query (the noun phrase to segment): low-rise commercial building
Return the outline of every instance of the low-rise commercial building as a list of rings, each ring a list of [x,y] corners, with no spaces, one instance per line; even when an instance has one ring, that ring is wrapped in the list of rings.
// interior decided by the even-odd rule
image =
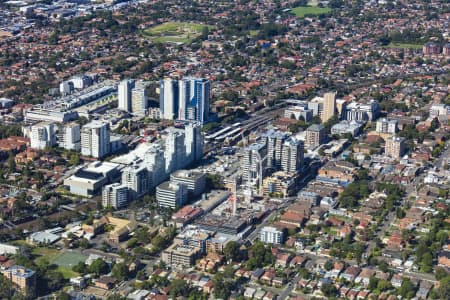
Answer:
[[[64,185],[68,187],[70,192],[74,194],[86,197],[92,197],[96,195],[101,193],[103,186],[110,183],[119,181],[120,176],[119,165],[114,163],[98,161],[91,163],[88,167],[77,170],[75,173],[64,181]]]

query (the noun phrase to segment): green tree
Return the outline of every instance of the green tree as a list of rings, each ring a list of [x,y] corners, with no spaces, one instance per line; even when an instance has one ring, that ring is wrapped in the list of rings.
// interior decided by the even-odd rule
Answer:
[[[170,295],[173,297],[183,296],[187,296],[189,295],[189,291],[190,289],[188,284],[185,280],[179,279],[173,279],[169,285],[170,291]]]
[[[328,298],[335,297],[337,293],[337,289],[333,284],[325,283],[324,283],[321,288],[322,293]]]
[[[78,153],[74,153],[70,155],[69,165],[70,164],[72,166],[76,166],[80,164],[80,155]]]
[[[109,268],[108,267],[108,266],[104,260],[100,258],[94,260],[88,268],[89,273],[93,273],[97,276],[107,273]]]
[[[401,286],[398,290],[399,295],[400,295],[405,298],[409,299],[413,297],[415,295],[416,289],[414,285],[410,280],[409,278],[404,278],[404,279]]]
[[[238,242],[234,241],[229,241],[231,242],[227,243],[223,251],[227,261],[239,261],[240,259],[240,246]]]
[[[8,158],[7,163],[9,172],[15,172],[16,168],[16,164],[15,161],[14,156],[10,154],[10,156]]]
[[[112,277],[120,281],[123,281],[127,279],[128,275],[128,268],[125,263],[116,263],[113,267],[111,271]]]

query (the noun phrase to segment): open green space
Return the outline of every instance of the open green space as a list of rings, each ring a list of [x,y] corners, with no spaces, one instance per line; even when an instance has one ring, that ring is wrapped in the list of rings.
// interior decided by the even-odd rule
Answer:
[[[78,273],[73,271],[71,268],[62,266],[58,266],[57,271],[59,271],[62,275],[65,278],[63,279],[68,279],[73,278],[79,276],[79,274]]]
[[[70,267],[72,267],[80,262],[85,262],[87,258],[87,257],[82,254],[78,252],[70,251],[65,251],[67,252],[63,252],[54,258],[51,262],[59,266],[72,268]]]
[[[395,42],[391,42],[390,44],[385,47],[392,48],[410,49],[422,49],[423,45],[418,44],[400,43]]]
[[[36,256],[35,262],[38,264],[43,260],[47,260],[50,263],[52,263],[55,258],[60,254],[60,251],[56,249],[54,249],[43,247],[36,247],[38,248],[34,248],[32,252],[33,255]]]
[[[205,28],[213,28],[213,26],[194,23],[180,22],[167,22],[147,29],[146,28],[143,32],[144,35],[152,39],[152,41],[160,43],[190,43],[196,38],[200,36]]]
[[[306,16],[304,15],[320,15],[328,13],[332,11],[330,8],[325,8],[313,6],[299,6],[294,8],[293,7],[292,11],[296,16],[302,18]]]
[[[87,258],[86,256],[78,252],[74,251],[62,251],[55,249],[47,248],[43,247],[39,247],[32,250],[32,254],[36,256],[35,260],[36,264],[43,263],[41,262],[45,260],[52,264],[56,265],[58,271],[62,274],[65,279],[70,279],[70,278],[78,276],[78,274],[72,270],[72,267],[80,262],[85,262]]]

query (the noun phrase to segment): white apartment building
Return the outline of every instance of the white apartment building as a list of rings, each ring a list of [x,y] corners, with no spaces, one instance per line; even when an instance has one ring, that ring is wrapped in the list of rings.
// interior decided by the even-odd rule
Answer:
[[[141,115],[145,115],[148,107],[148,98],[147,91],[144,87],[140,87],[138,88],[134,88],[131,92],[131,112],[134,114]]]
[[[118,107],[119,109],[124,111],[131,112],[131,101],[132,95],[131,97],[131,92],[134,87],[134,81],[132,80],[122,80],[118,86]]]
[[[156,198],[159,207],[165,207],[175,209],[178,207],[182,207],[187,201],[187,189],[186,185],[166,181],[157,186],[156,191]]]
[[[282,244],[284,241],[284,232],[281,230],[275,227],[270,226],[266,226],[261,229],[260,234],[260,240],[265,243],[278,244]]]
[[[394,134],[398,131],[397,130],[398,121],[396,120],[385,118],[381,118],[377,120],[376,125],[376,132],[381,133],[385,133]]]
[[[202,158],[203,154],[203,138],[201,129],[201,125],[196,123],[190,123],[185,126],[185,140],[186,156],[189,163],[196,161]]]
[[[129,191],[127,187],[119,183],[112,183],[114,184],[107,185],[103,188],[102,195],[102,203],[103,207],[112,207],[116,209],[118,209],[126,206],[128,202]]]
[[[72,122],[61,126],[59,130],[58,137],[59,141],[59,146],[65,149],[69,150],[80,151],[81,149],[81,129],[79,124],[74,122]]]
[[[81,132],[81,154],[87,156],[91,156],[97,158],[102,158],[110,153],[110,131],[109,124],[105,122],[95,120],[83,126]]]
[[[169,174],[178,169],[184,168],[189,162],[187,161],[186,157],[185,136],[184,132],[176,129],[171,129],[168,134],[165,141],[165,150],[166,172]]]
[[[31,126],[30,145],[32,149],[42,150],[49,146],[54,146],[56,143],[55,124],[51,122],[41,122]]]
[[[136,199],[142,196],[149,191],[149,176],[147,168],[143,165],[131,165],[133,166],[128,166],[122,170],[122,185],[126,186],[129,189],[131,198]]]
[[[286,172],[295,173],[301,170],[303,164],[304,154],[304,145],[303,141],[293,140],[295,139],[290,138],[283,143],[282,151],[281,164],[281,169]]]

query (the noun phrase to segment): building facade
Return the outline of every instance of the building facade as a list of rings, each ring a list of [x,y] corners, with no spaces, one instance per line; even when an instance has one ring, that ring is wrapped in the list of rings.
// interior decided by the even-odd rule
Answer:
[[[122,81],[121,81],[118,87],[118,107],[119,109],[127,112],[131,112],[132,111],[131,106],[131,99],[132,97],[131,92],[134,87],[134,81],[132,80],[124,80]]]
[[[148,96],[147,91],[144,87],[140,87],[138,88],[134,88],[131,92],[131,112],[136,115],[145,115],[148,108]]]
[[[53,147],[56,143],[55,124],[51,122],[41,122],[31,126],[30,145],[32,149],[42,150],[48,147]]]
[[[385,133],[394,134],[396,133],[398,128],[397,129],[398,121],[396,120],[386,118],[382,118],[376,121],[376,132],[381,133]]]
[[[166,181],[162,183],[156,187],[156,198],[159,207],[163,207],[175,209],[183,206],[187,201],[188,191],[186,185],[182,184],[174,183]]]
[[[281,168],[284,172],[293,173],[297,172],[301,169],[303,165],[304,155],[304,145],[303,141],[293,140],[295,139],[290,138],[283,143],[281,161]]]
[[[161,118],[172,120],[181,120],[196,121],[202,124],[206,123],[208,121],[210,112],[209,110],[210,104],[210,81],[204,78],[195,78],[187,77],[178,81],[168,78],[160,81],[160,102]]]
[[[59,146],[65,149],[69,150],[80,151],[81,149],[81,129],[79,124],[74,122],[73,122],[62,125],[61,127],[60,127],[58,135],[58,142]]]
[[[137,199],[141,197],[149,191],[149,174],[147,168],[143,165],[131,165],[133,166],[128,166],[122,170],[122,174],[121,179],[122,185],[126,186],[129,190],[130,198],[133,199]]]
[[[405,138],[401,137],[393,136],[395,137],[389,138],[386,140],[385,149],[385,155],[392,158],[396,159],[400,159],[403,155],[405,151],[406,147]]]
[[[129,191],[128,187],[119,183],[112,183],[114,184],[107,185],[103,188],[102,195],[102,203],[103,207],[112,207],[115,209],[123,208],[127,205],[129,198],[128,200]]]
[[[336,93],[325,93],[323,99],[323,108],[322,119],[321,117],[322,122],[325,122],[333,118],[335,114],[336,110]]]
[[[306,129],[305,134],[306,134],[305,139],[305,147],[312,148],[318,147],[320,145],[324,142],[325,138],[325,129],[323,125],[317,124],[313,124]]]
[[[102,158],[110,153],[110,131],[109,124],[105,122],[95,120],[83,126],[81,132],[81,154],[87,156],[91,156],[97,158]]]
[[[266,226],[261,229],[260,234],[260,240],[265,243],[277,244],[281,244],[284,243],[284,231],[272,226]]]
[[[189,193],[193,196],[198,196],[202,194],[205,188],[206,182],[206,176],[204,173],[196,172],[189,170],[178,170],[171,174],[170,179],[172,183],[182,184],[186,186]]]

